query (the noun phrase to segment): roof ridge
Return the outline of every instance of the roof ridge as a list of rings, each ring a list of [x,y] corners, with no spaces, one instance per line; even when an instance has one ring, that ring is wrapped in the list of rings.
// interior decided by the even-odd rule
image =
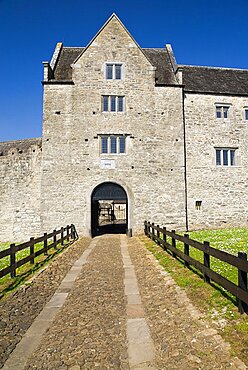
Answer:
[[[241,68],[227,67],[208,66],[191,65],[182,64],[178,64],[179,67],[193,67],[200,68],[215,69],[226,70],[243,71],[247,71],[248,73],[248,69]]]
[[[142,49],[152,49],[152,50],[156,49],[163,50],[167,50],[163,47],[153,47],[155,48],[151,47],[142,47]]]
[[[72,48],[77,49],[83,49],[86,47],[84,46],[63,46],[63,49],[74,49]]]

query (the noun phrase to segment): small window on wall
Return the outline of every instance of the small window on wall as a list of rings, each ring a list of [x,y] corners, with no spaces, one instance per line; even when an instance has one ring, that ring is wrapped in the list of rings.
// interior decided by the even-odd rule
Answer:
[[[230,106],[226,105],[216,105],[216,118],[219,119],[225,119],[229,118],[229,116]]]
[[[235,166],[236,164],[236,149],[222,148],[217,148],[215,149],[216,153],[216,165],[219,166]]]
[[[100,136],[100,153],[103,154],[125,154],[126,152],[126,136],[122,135],[104,135]]]
[[[105,112],[123,112],[124,108],[124,98],[123,96],[109,95],[105,95],[103,96],[102,97],[102,111]]]
[[[109,80],[119,80],[123,79],[123,65],[120,63],[107,63],[105,69],[106,67],[105,73],[106,79]]]
[[[248,121],[248,107],[244,109],[244,120]]]
[[[196,210],[200,210],[202,205],[202,201],[200,200],[196,200],[195,205]]]

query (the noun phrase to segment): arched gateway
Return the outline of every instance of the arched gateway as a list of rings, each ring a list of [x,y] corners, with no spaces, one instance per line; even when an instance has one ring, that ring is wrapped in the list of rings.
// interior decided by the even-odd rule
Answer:
[[[91,202],[91,230],[92,236],[100,235],[107,233],[127,233],[128,225],[128,200],[126,192],[123,187],[115,183],[111,182],[104,182],[96,187],[92,193]]]

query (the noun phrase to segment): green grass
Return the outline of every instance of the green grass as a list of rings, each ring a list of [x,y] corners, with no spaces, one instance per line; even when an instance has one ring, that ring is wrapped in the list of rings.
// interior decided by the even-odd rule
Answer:
[[[8,274],[0,279],[0,298],[6,294],[12,291],[16,288],[38,270],[50,261],[56,255],[60,253],[64,248],[68,246],[67,242],[63,247],[59,243],[56,248],[52,248],[48,251],[48,255],[43,254],[35,258],[34,264],[29,263],[29,262],[24,265],[20,267],[16,270],[16,277],[11,279],[10,274]],[[28,247],[16,253],[16,262],[26,257],[30,254],[30,248]],[[0,270],[9,266],[10,264],[10,255],[0,259]],[[0,243],[0,251],[4,250],[9,248],[10,243]],[[34,247],[35,252],[43,248],[44,247],[43,243],[37,243]],[[52,243],[52,239],[48,245]],[[18,245],[18,243],[15,244]]]
[[[193,231],[188,233],[190,238],[196,240],[200,242],[209,241],[211,247],[218,249],[237,256],[240,251],[248,253],[248,229],[244,228],[240,228],[238,229],[229,229],[207,230]],[[210,257],[211,261],[211,269],[236,284],[237,284],[238,274],[237,269],[229,264],[221,261],[213,257]],[[203,264],[203,252],[200,251],[190,246],[190,256],[199,261]],[[183,251],[183,243],[177,241],[177,248]],[[171,238],[168,238],[168,241],[171,245]]]

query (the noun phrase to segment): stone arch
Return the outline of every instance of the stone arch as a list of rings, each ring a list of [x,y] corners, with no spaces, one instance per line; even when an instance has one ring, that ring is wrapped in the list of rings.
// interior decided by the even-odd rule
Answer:
[[[94,220],[93,218],[97,215],[93,215],[93,212],[97,212],[95,211],[93,201],[106,200],[108,198],[113,198],[109,200],[119,201],[118,200],[126,201],[126,219],[125,232],[128,236],[132,236],[132,232],[133,214],[132,210],[133,208],[133,196],[132,192],[126,184],[124,184],[120,181],[105,180],[107,181],[99,181],[92,186],[88,193],[87,200],[87,207],[86,224],[89,231],[89,235],[92,236],[98,235],[95,229]],[[118,227],[112,230],[113,233],[118,232]]]

